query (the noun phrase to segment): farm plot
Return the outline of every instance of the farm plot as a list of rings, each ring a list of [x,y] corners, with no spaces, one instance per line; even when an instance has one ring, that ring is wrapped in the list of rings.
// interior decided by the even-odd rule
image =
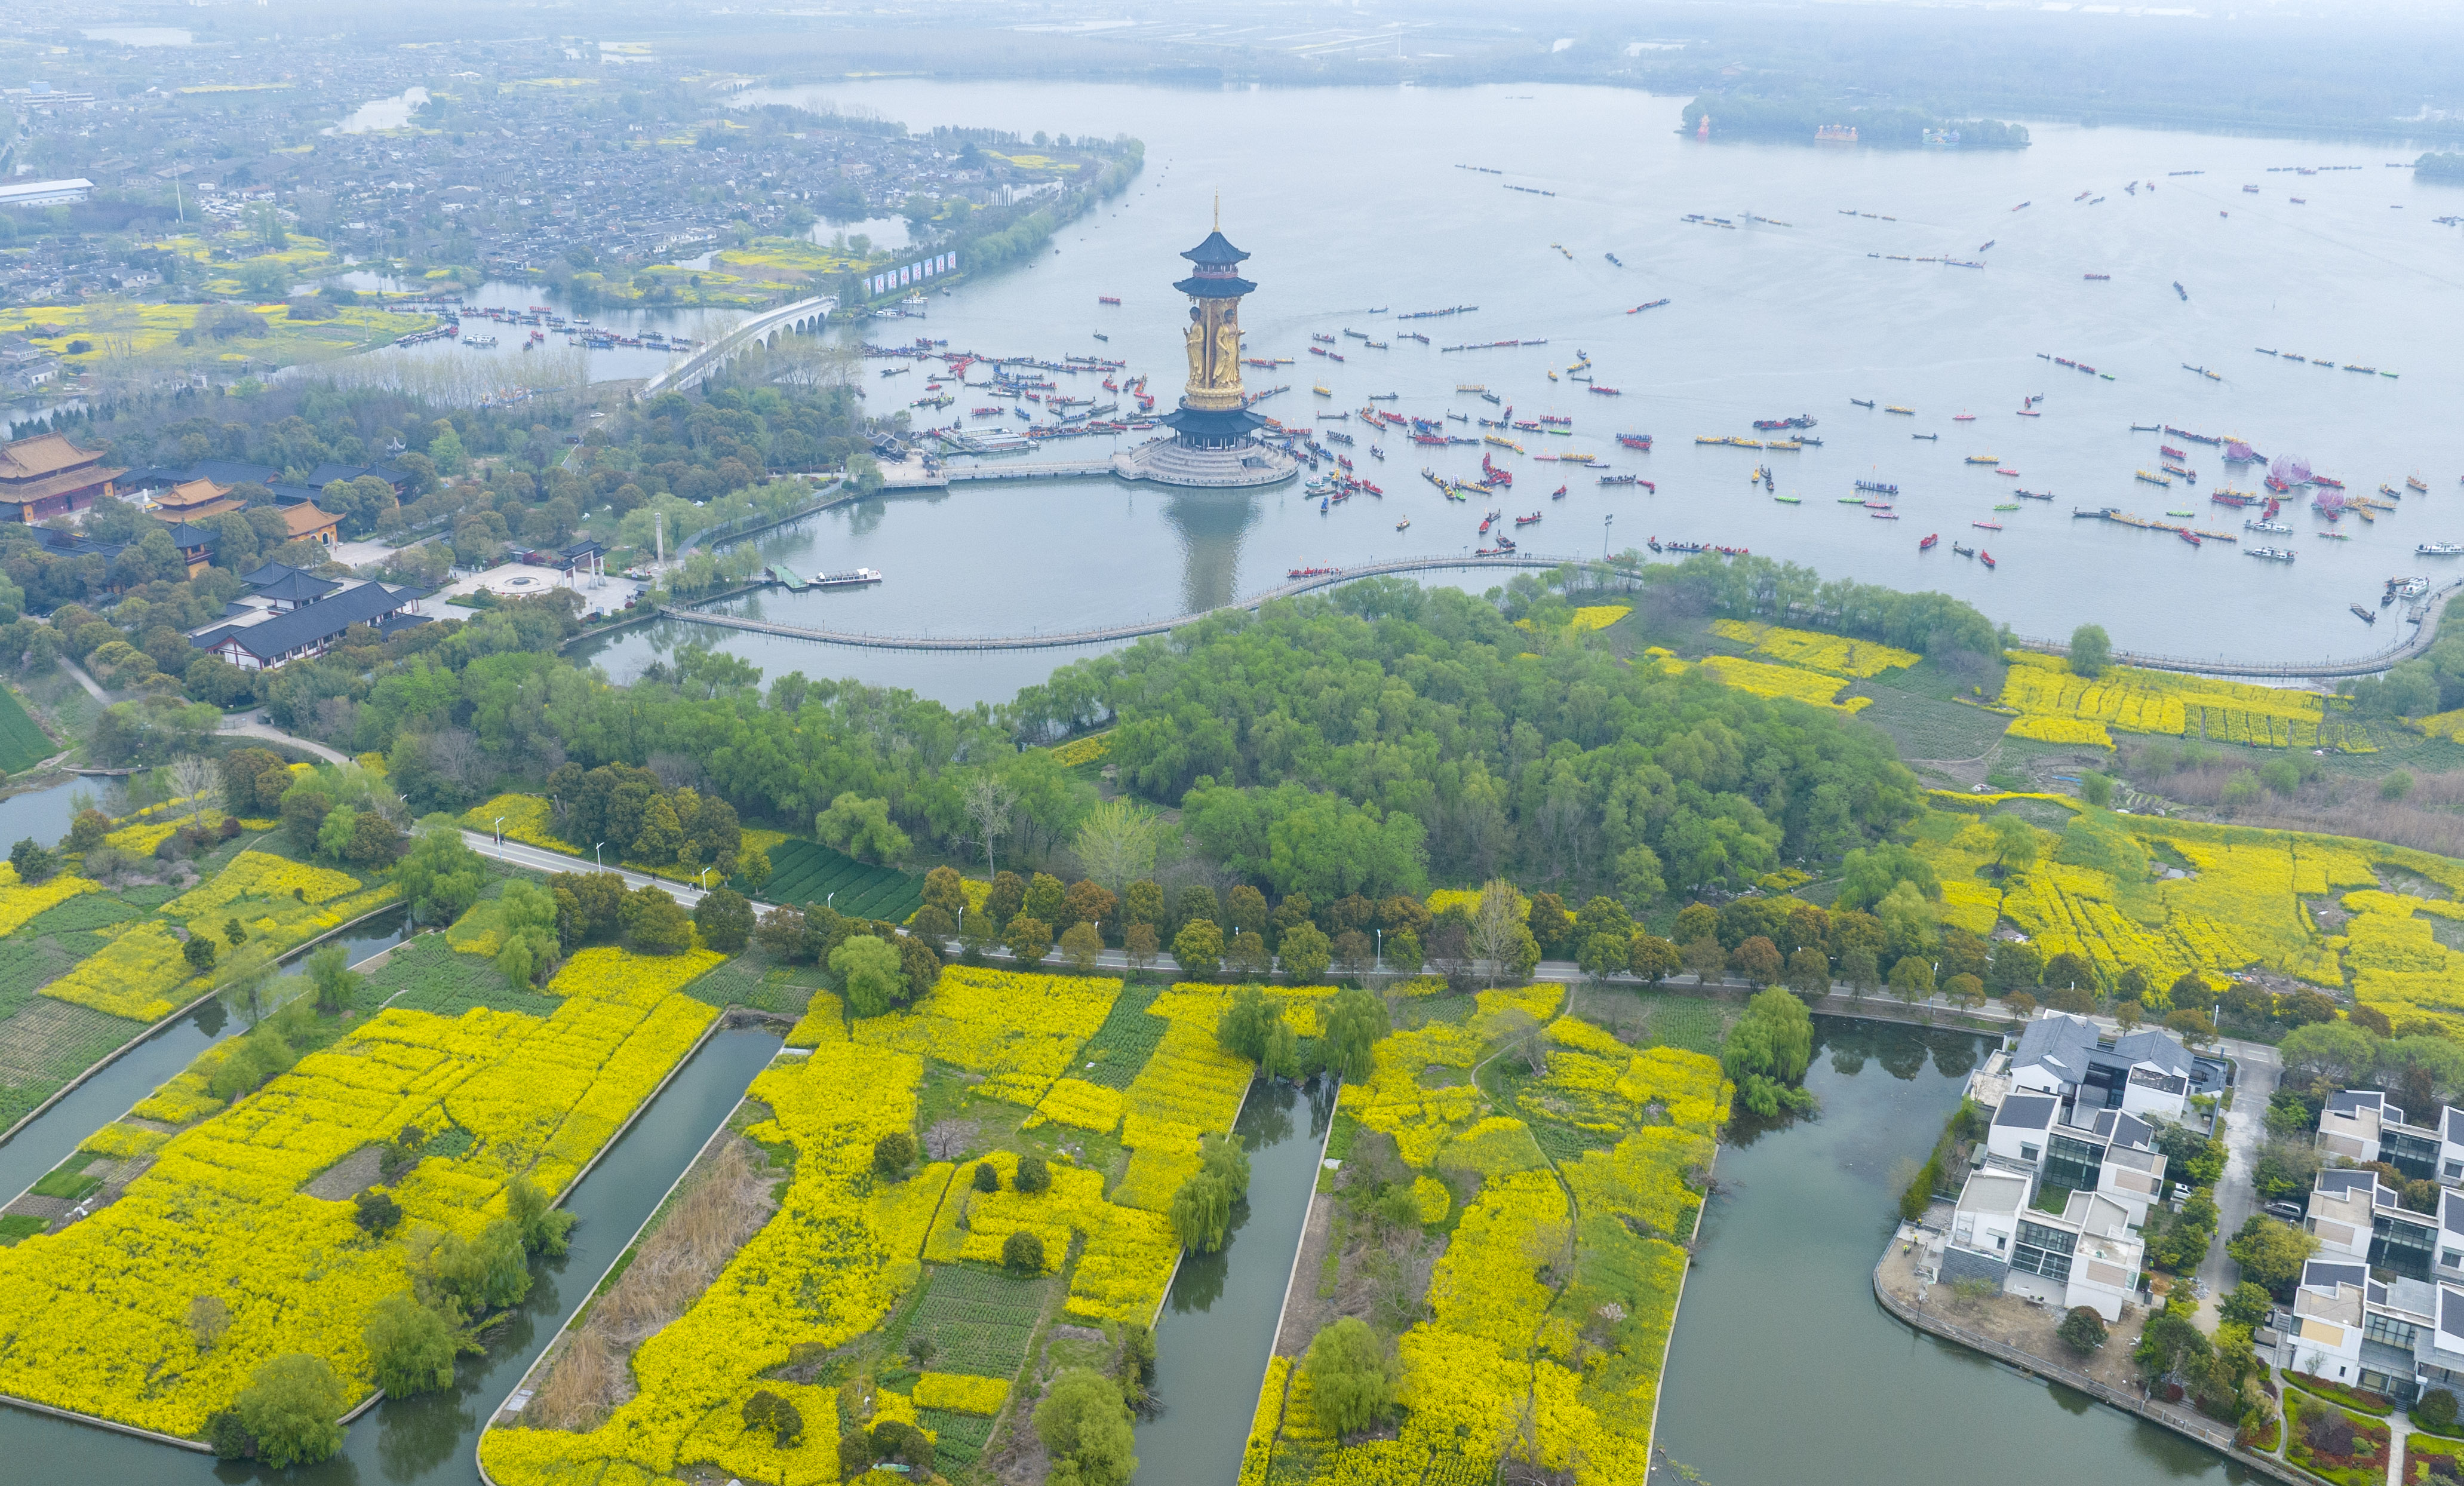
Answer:
[[[0,1023],[0,1125],[14,1122],[99,1058],[144,1030],[143,1024],[83,1007],[37,997]]]
[[[771,850],[772,876],[760,894],[768,901],[804,905],[825,902],[841,915],[899,922],[922,904],[921,878],[891,868],[865,864],[816,842],[792,838]]]
[[[1020,1279],[1002,1273],[967,1266],[933,1266],[925,1292],[902,1328],[890,1339],[893,1351],[914,1337],[928,1337],[935,1345],[933,1366],[940,1371],[996,1378],[1013,1378],[1025,1359],[1037,1320],[1049,1303],[1055,1278]]]
[[[0,771],[11,773],[26,769],[55,752],[56,747],[31,716],[11,690],[0,686]]]

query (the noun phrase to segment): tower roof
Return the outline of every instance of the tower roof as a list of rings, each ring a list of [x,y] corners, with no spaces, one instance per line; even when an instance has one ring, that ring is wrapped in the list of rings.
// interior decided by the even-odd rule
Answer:
[[[1202,267],[1216,267],[1230,268],[1251,255],[1234,247],[1219,230],[1214,230],[1199,246],[1181,253],[1181,256]]]

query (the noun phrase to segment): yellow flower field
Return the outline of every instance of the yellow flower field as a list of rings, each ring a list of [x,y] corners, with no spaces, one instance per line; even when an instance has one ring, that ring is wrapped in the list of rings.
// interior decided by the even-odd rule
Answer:
[[[1871,704],[1871,698],[1851,698],[1842,703],[1834,699],[1846,683],[1842,677],[1816,672],[1724,655],[1706,656],[1700,665],[1724,684],[1761,698],[1792,699],[1844,712],[1856,712]]]
[[[2098,722],[2129,732],[2191,737],[2259,746],[2332,747],[2350,752],[2376,751],[2364,728],[2329,712],[2320,695],[2198,676],[2113,666],[2092,680],[2076,675],[2060,657],[2016,651],[2006,657],[2010,664],[1999,702],[2024,715]]]
[[[1708,626],[1713,633],[1785,665],[1857,678],[1869,678],[1889,670],[1911,667],[1922,661],[1922,655],[1876,642],[1751,621],[1718,619]]]
[[[919,1376],[911,1395],[916,1407],[987,1415],[998,1413],[1010,1389],[1009,1380],[960,1374],[927,1372]]]
[[[2104,722],[2078,718],[2028,712],[2013,721],[2007,729],[2008,736],[2056,743],[2091,744],[2110,748],[2115,745]]]
[[[117,1202],[63,1231],[0,1252],[0,1330],[19,1340],[0,1354],[0,1392],[191,1437],[268,1357],[299,1351],[326,1359],[350,1386],[365,1387],[368,1370],[360,1323],[371,1302],[408,1284],[407,1240],[421,1227],[474,1233],[501,1210],[504,1183],[521,1173],[559,1192],[698,1038],[715,1011],[673,991],[695,967],[689,956],[622,968],[603,962],[558,977],[564,1003],[547,1019],[477,1009],[457,1018],[386,1009],[232,1107],[162,1142],[155,1164]],[[353,1152],[415,1123],[433,1132],[451,1122],[477,1138],[463,1157],[427,1159],[395,1187],[408,1219],[394,1238],[371,1243],[353,1225],[351,1203],[304,1196],[301,1185]],[[217,1296],[232,1313],[229,1333],[201,1354],[185,1321],[191,1297]],[[152,1117],[205,1113],[211,1102],[165,1090]]]
[[[1042,975],[956,965],[945,968],[935,987],[907,1010],[856,1021],[850,1031],[859,1043],[931,1056],[989,1076],[979,1090],[986,1095],[1033,1107],[1069,1065],[1076,1051],[1103,1024],[1120,988],[1119,980]]]
[[[174,996],[189,976],[181,943],[162,921],[148,919],[128,923],[99,951],[75,965],[67,973],[41,987],[40,994],[141,1022],[152,1022],[169,1014],[175,1008]]]
[[[1094,762],[1108,756],[1111,734],[1105,732],[1071,741],[1051,750],[1053,761],[1066,767]]]
[[[0,861],[0,936],[9,935],[44,911],[79,895],[101,890],[99,884],[63,872],[39,884],[22,884],[13,867]]]

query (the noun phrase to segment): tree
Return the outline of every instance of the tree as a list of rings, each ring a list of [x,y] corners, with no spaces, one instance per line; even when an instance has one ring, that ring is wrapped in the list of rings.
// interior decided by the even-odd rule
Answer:
[[[1573,915],[1567,910],[1560,895],[1552,892],[1542,892],[1533,896],[1526,917],[1527,926],[1547,954],[1562,954],[1568,947],[1574,929]]]
[[[978,1163],[974,1168],[972,1180],[975,1191],[990,1193],[999,1191],[1001,1184],[998,1168],[987,1161]]]
[[[1832,979],[1828,959],[1819,948],[1808,946],[1797,949],[1789,959],[1786,969],[1786,982],[1792,990],[1811,1005],[1821,1001],[1830,993]]]
[[[1033,1231],[1022,1229],[1011,1233],[1004,1239],[1001,1252],[1003,1266],[1014,1275],[1024,1278],[1041,1275],[1045,1270],[1047,1258],[1042,1237]]]
[[[757,1390],[741,1405],[740,1417],[747,1432],[758,1431],[768,1436],[775,1446],[781,1449],[791,1448],[801,1442],[804,1427],[802,1414],[792,1402],[764,1387]]]
[[[1810,1099],[1798,1086],[1812,1058],[1813,1028],[1810,1014],[1802,1001],[1787,991],[1773,987],[1756,993],[1724,1043],[1720,1054],[1723,1067],[1749,1109],[1767,1117],[1775,1115],[1783,1103],[1799,1108],[1810,1107]]]
[[[55,854],[29,836],[18,841],[11,850],[10,860],[20,881],[29,884],[37,883],[51,876],[58,868]]]
[[[381,1187],[371,1187],[359,1192],[354,1199],[354,1223],[363,1231],[374,1237],[383,1237],[398,1227],[404,1211],[391,1194]]]
[[[892,1131],[878,1138],[874,1143],[872,1160],[873,1169],[879,1175],[894,1178],[902,1176],[918,1157],[917,1142],[908,1131]]]
[[[198,1352],[210,1351],[219,1342],[230,1326],[231,1319],[228,1305],[221,1297],[209,1294],[202,1294],[192,1297],[187,1317]]]
[[[2300,1274],[2305,1263],[2318,1249],[2318,1240],[2311,1234],[2261,1214],[2254,1214],[2227,1246],[2227,1252],[2239,1267],[2242,1276],[2278,1294],[2285,1292]]]
[[[1627,937],[1610,933],[1593,934],[1582,943],[1576,965],[1595,987],[1603,986],[1611,977],[1627,969],[1630,941]]]
[[[2099,676],[2112,663],[2110,639],[2103,628],[2094,624],[2082,624],[2076,629],[2071,638],[2068,657],[2071,668],[2076,675],[2092,679]]]
[[[1510,882],[1495,877],[1483,885],[1470,929],[1471,946],[1474,955],[1486,965],[1489,984],[1494,987],[1498,978],[1517,958],[1522,943],[1530,937],[1518,907],[1519,895]]]
[[[2263,1322],[2272,1312],[2275,1302],[2265,1288],[2245,1278],[2218,1303],[2218,1315],[2222,1322],[2254,1328]]]
[[[389,1397],[404,1398],[451,1386],[457,1343],[451,1327],[436,1313],[419,1304],[408,1292],[396,1292],[380,1298],[363,1318],[363,1330],[374,1381]]]
[[[1194,919],[1183,925],[1173,941],[1172,955],[1183,973],[1195,977],[1211,977],[1220,971],[1223,951],[1223,942],[1221,928],[1208,919]]]
[[[1026,882],[1015,873],[1002,871],[994,876],[987,891],[983,911],[998,927],[1004,927],[1020,912],[1024,900]]]
[[[1078,973],[1084,975],[1094,970],[1104,947],[1100,934],[1092,922],[1081,921],[1071,925],[1062,936],[1060,945],[1064,955]]]
[[[1132,1420],[1116,1383],[1091,1368],[1071,1368],[1061,1372],[1037,1405],[1032,1417],[1035,1428],[1054,1465],[1050,1479],[1058,1486],[1127,1486],[1137,1467]]]
[[[192,973],[201,975],[210,973],[215,966],[217,955],[216,947],[212,940],[201,932],[192,932],[183,945],[183,957]]]
[[[1021,906],[1023,913],[1048,925],[1057,926],[1063,924],[1067,898],[1067,887],[1057,876],[1038,871],[1030,879]]]
[[[890,820],[888,800],[879,798],[865,798],[851,791],[839,794],[827,810],[816,816],[815,831],[818,840],[859,860],[891,864],[905,858],[913,848],[909,836]]]
[[[1921,1000],[1930,997],[1935,991],[1934,976],[1931,964],[1921,956],[1911,955],[1902,958],[1892,968],[1889,985],[1903,1000]]]
[[[828,956],[828,967],[840,979],[848,1010],[859,1016],[875,1016],[890,1011],[904,1001],[907,988],[897,949],[883,941],[866,934],[847,938]]]
[[[975,829],[976,838],[985,849],[988,873],[996,873],[995,847],[998,839],[1011,831],[1018,794],[1006,784],[988,775],[979,775],[967,786],[961,795],[961,810]]]
[[[1298,985],[1313,984],[1322,979],[1332,960],[1331,946],[1326,935],[1313,924],[1305,921],[1284,933],[1279,946],[1278,957],[1284,969]]]
[[[1219,1043],[1234,1055],[1264,1063],[1273,1029],[1284,1020],[1280,1005],[1268,999],[1256,986],[1236,987],[1224,1010],[1219,1016],[1217,1032]]]
[[[2458,1406],[2455,1394],[2447,1388],[2434,1387],[2423,1391],[2410,1408],[2410,1411],[2415,1421],[2431,1430],[2444,1433],[2453,1431],[2458,1415]]]
[[[341,943],[328,943],[307,956],[306,968],[313,990],[314,1003],[319,1010],[336,1014],[352,1008],[365,980],[348,967],[347,950]]]
[[[705,943],[712,949],[724,954],[735,954],[741,951],[751,937],[754,916],[750,901],[745,896],[729,887],[721,886],[704,895],[693,910],[693,918]]]
[[[2090,1355],[2101,1347],[2107,1338],[2107,1330],[2101,1319],[2094,1309],[2083,1305],[2072,1309],[2057,1328],[2057,1337],[2070,1349],[2082,1357]]]
[[[1685,945],[1683,952],[1684,967],[1696,976],[1697,985],[1706,985],[1713,976],[1725,978],[1727,957],[1716,939],[1706,936],[1695,940]]]
[[[1047,1190],[1050,1186],[1049,1164],[1044,1156],[1029,1152],[1019,1157],[1014,1179],[1015,1189],[1019,1192],[1032,1194]]]
[[[1122,936],[1124,956],[1133,975],[1142,975],[1161,952],[1156,930],[1152,922],[1139,921],[1131,923]]]
[[[578,1221],[575,1214],[554,1208],[546,1192],[526,1175],[516,1175],[506,1187],[507,1218],[515,1225],[526,1253],[561,1256],[567,1252],[569,1233]]]
[[[680,953],[692,946],[693,922],[669,893],[653,885],[646,885],[624,896],[620,913],[626,940],[637,952],[655,954]]]
[[[1986,998],[1982,981],[1974,974],[1963,973],[1950,977],[1942,989],[1954,1006],[1970,1010],[1982,1006]]]
[[[1628,949],[1629,967],[1633,973],[1654,986],[1682,969],[1683,962],[1676,944],[1670,941],[1649,933],[1637,933],[1630,942]]]
[[[1986,824],[1993,836],[1996,849],[1996,863],[2005,873],[2024,873],[2035,865],[2041,849],[2041,837],[2037,829],[2016,814],[2004,813],[1991,816]]]
[[[1731,956],[1731,961],[1751,986],[1758,987],[1770,986],[1779,979],[1784,964],[1776,946],[1769,938],[1758,935],[1743,941]]]
[[[1346,1317],[1322,1329],[1312,1341],[1302,1364],[1309,1387],[1311,1411],[1317,1421],[1338,1437],[1353,1434],[1382,1422],[1391,1414],[1398,1367],[1380,1340],[1362,1320]]]
[[[1023,912],[1010,920],[1003,941],[1019,964],[1025,965],[1039,965],[1052,951],[1052,937],[1048,922]]]
[[[1265,976],[1272,966],[1273,959],[1261,933],[1250,928],[1232,933],[1224,954],[1224,967],[1236,977],[1254,980]]]
[[[233,1411],[254,1440],[258,1456],[275,1469],[325,1460],[338,1451],[343,1434],[337,1421],[349,1401],[341,1383],[324,1358],[292,1353],[271,1359],[256,1369],[249,1386],[233,1401]]]
[[[1186,1179],[1177,1190],[1171,1202],[1168,1215],[1179,1243],[1193,1253],[1212,1253],[1221,1248],[1227,1234],[1233,1197],[1226,1187],[1202,1172]]]
[[[1121,796],[1096,807],[1080,824],[1072,846],[1088,876],[1117,894],[1154,869],[1161,834],[1161,824],[1153,813]]]
[[[1338,991],[1323,1011],[1321,1020],[1328,1065],[1345,1078],[1356,1080],[1367,1077],[1374,1067],[1374,1045],[1390,1031],[1390,1022],[1383,1000],[1363,987],[1353,987]]]

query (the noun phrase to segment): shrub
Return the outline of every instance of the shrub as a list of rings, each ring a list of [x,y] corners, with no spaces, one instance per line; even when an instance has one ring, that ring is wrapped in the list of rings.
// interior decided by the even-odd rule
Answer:
[[[973,1186],[977,1191],[987,1193],[999,1192],[1001,1185],[998,1169],[988,1161],[977,1164],[973,1175]]]
[[[881,1420],[872,1427],[869,1439],[870,1451],[877,1460],[907,1465],[910,1475],[917,1478],[931,1478],[935,1463],[935,1450],[933,1441],[918,1427],[897,1420]]]
[[[1022,1277],[1032,1277],[1042,1274],[1045,1266],[1046,1256],[1044,1241],[1040,1235],[1030,1231],[1023,1230],[1013,1232],[1004,1240],[1002,1248],[1002,1263],[1012,1275]]]
[[[198,974],[209,973],[214,967],[218,955],[213,941],[200,933],[191,933],[183,945],[183,957],[192,972]]]
[[[258,1453],[258,1444],[236,1408],[222,1408],[211,1413],[206,1422],[204,1438],[217,1457],[225,1460],[252,1458]]]
[[[403,1216],[402,1209],[392,1196],[382,1188],[371,1187],[359,1193],[355,1198],[354,1223],[372,1237],[382,1237],[398,1226]]]
[[[2068,1347],[2083,1357],[2100,1349],[2107,1339],[2107,1330],[2101,1317],[2091,1307],[2079,1306],[2071,1310],[2057,1328],[2057,1338]]]
[[[2423,1392],[2413,1405],[2410,1411],[2415,1420],[2432,1430],[2444,1432],[2453,1430],[2458,1414],[2457,1400],[2453,1392],[2444,1388],[2432,1388]]]
[[[790,1401],[767,1389],[758,1389],[746,1400],[741,1408],[741,1415],[746,1431],[759,1431],[771,1435],[776,1445],[781,1448],[791,1447],[801,1442],[803,1427],[803,1415]]]
[[[913,1136],[907,1131],[894,1131],[878,1138],[873,1146],[873,1169],[880,1175],[893,1177],[901,1176],[917,1160],[917,1144]]]
[[[1053,1479],[1073,1481],[1078,1486],[1126,1486],[1137,1467],[1133,1424],[1116,1384],[1088,1367],[1062,1371],[1034,1410],[1033,1424],[1054,1464]]]
[[[1015,1189],[1023,1193],[1041,1192],[1048,1189],[1050,1183],[1048,1164],[1043,1156],[1028,1153],[1019,1159],[1014,1181]]]

